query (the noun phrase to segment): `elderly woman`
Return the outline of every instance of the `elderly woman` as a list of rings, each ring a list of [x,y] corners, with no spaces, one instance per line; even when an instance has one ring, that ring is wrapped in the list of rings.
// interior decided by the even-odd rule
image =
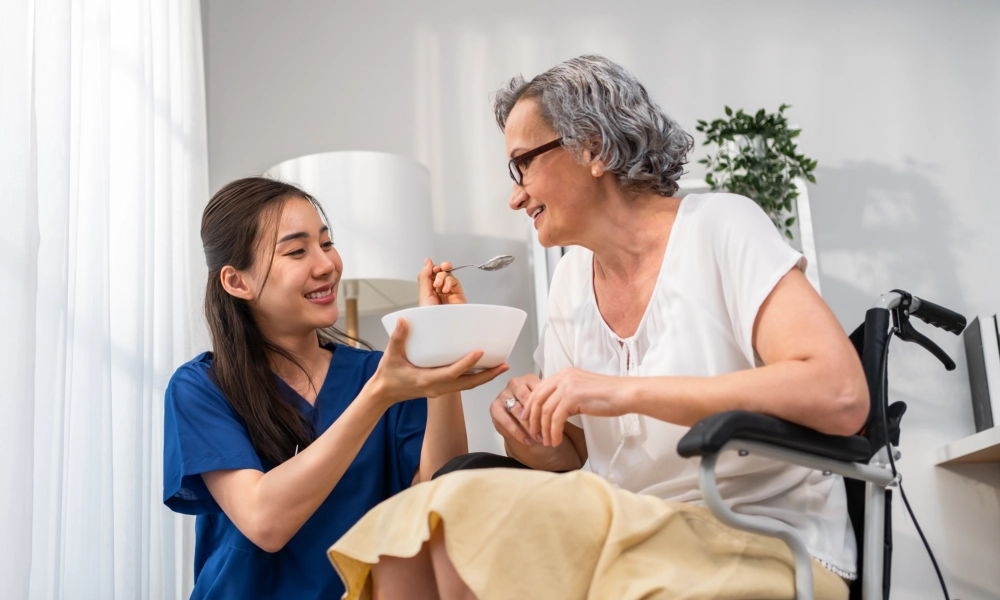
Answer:
[[[509,456],[532,469],[463,470],[417,486],[377,506],[329,551],[352,599],[370,591],[383,598],[793,598],[793,559],[782,541],[724,527],[701,506],[696,461],[679,458],[675,445],[693,423],[713,413],[736,409],[766,413],[830,434],[853,434],[863,425],[869,403],[861,364],[835,317],[805,279],[801,255],[785,244],[764,212],[746,197],[715,193],[672,198],[693,140],[651,100],[643,86],[623,68],[599,56],[582,56],[559,65],[528,82],[515,77],[496,95],[495,112],[504,136],[514,182],[510,206],[532,218],[542,245],[576,246],[560,262],[552,280],[547,325],[535,356],[544,379],[530,375],[512,379],[490,410]],[[729,455],[718,460],[719,490],[736,511],[785,521],[803,534],[812,555],[817,598],[848,598],[847,581],[856,575],[856,550],[841,478],[764,459]]]

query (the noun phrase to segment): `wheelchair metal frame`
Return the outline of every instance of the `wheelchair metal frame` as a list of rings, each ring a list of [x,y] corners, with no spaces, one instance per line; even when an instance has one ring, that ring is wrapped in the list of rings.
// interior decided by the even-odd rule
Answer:
[[[679,444],[678,451],[682,456],[701,456],[699,482],[707,507],[722,522],[732,527],[782,539],[791,550],[795,563],[796,600],[812,600],[814,595],[811,557],[800,535],[789,525],[767,517],[738,514],[725,505],[716,485],[715,467],[721,452],[734,451],[743,456],[752,454],[783,462],[865,482],[865,500],[861,574],[861,592],[863,600],[882,600],[886,591],[883,584],[885,550],[886,490],[900,483],[892,461],[900,457],[885,426],[888,408],[886,385],[887,347],[892,336],[917,343],[932,353],[951,371],[955,363],[936,345],[913,328],[907,319],[911,315],[957,335],[965,328],[965,317],[899,289],[881,296],[866,316],[863,330],[865,338],[861,353],[872,404],[868,431],[863,439],[859,436],[827,436],[775,418],[734,411],[711,416],[699,422]],[[834,455],[858,455],[858,443],[867,450],[868,462],[835,459],[795,448],[812,449]]]
[[[724,445],[720,452],[703,455],[699,475],[701,488],[707,507],[722,522],[732,527],[782,539],[790,548],[795,560],[795,578],[796,600],[813,600],[813,580],[811,556],[798,533],[787,524],[770,518],[735,513],[723,502],[715,482],[715,465],[720,454],[725,451],[736,451],[742,456],[753,454],[775,460],[866,482],[866,505],[865,522],[863,599],[868,600],[882,598],[885,488],[896,484],[896,478],[889,469],[888,460],[881,461],[886,452],[884,447],[868,465],[832,460],[763,443],[747,440],[732,440]]]

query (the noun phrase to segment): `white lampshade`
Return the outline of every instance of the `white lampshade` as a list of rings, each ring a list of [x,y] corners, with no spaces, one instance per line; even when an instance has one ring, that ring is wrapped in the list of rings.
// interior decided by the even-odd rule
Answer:
[[[315,197],[325,209],[335,245],[345,264],[338,301],[342,310],[351,282],[358,282],[357,310],[362,314],[384,313],[415,304],[417,300],[416,278],[425,257],[432,257],[434,249],[429,174],[425,167],[407,157],[363,150],[313,154],[287,160],[268,170],[266,175],[298,186]]]

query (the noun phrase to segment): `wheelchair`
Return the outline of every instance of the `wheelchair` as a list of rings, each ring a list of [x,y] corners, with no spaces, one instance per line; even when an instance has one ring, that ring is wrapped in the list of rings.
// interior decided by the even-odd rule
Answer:
[[[850,587],[850,600],[889,600],[892,546],[891,508],[892,490],[901,482],[896,467],[901,419],[906,407],[903,402],[887,403],[887,369],[888,345],[893,335],[904,341],[916,343],[930,352],[950,371],[955,369],[955,363],[943,350],[915,329],[908,319],[914,317],[959,336],[967,324],[964,316],[901,290],[894,290],[881,296],[867,313],[864,323],[849,336],[861,358],[869,390],[871,407],[865,427],[855,436],[831,436],[773,417],[745,411],[729,411],[709,416],[696,423],[680,441],[677,450],[682,457],[701,457],[699,483],[707,506],[718,519],[731,527],[780,538],[790,547],[795,560],[795,587],[797,600],[813,600],[812,564],[801,537],[788,525],[766,518],[735,513],[724,504],[716,485],[714,470],[719,454],[732,450],[743,456],[751,454],[843,476],[847,490],[848,510],[858,543],[858,577]]]

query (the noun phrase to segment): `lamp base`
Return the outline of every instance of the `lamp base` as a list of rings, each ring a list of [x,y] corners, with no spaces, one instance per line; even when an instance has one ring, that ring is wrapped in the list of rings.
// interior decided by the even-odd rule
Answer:
[[[358,330],[358,300],[355,298],[345,298],[346,316],[346,332],[349,337],[356,339],[359,337]],[[350,340],[351,345],[355,347],[360,347],[359,343],[353,340]]]

